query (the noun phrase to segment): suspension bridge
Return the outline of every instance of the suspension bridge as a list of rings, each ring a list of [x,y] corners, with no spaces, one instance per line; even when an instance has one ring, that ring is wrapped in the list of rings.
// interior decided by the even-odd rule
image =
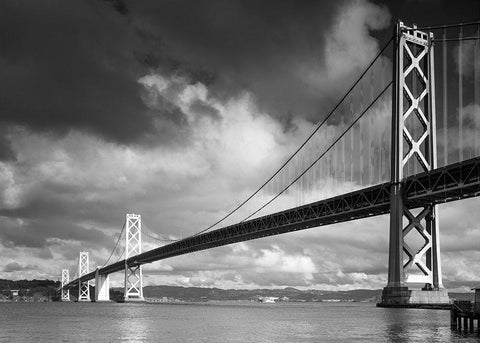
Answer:
[[[480,22],[425,27],[407,26],[400,22],[395,26],[393,35],[329,113],[322,114],[313,131],[270,177],[242,201],[232,206],[218,221],[193,235],[180,240],[164,238],[150,230],[142,229],[141,215],[128,214],[114,250],[103,266],[90,271],[88,251],[80,252],[78,272],[71,281],[68,268],[62,270],[61,300],[70,301],[70,289],[78,289],[78,301],[90,301],[90,280],[95,280],[95,301],[109,301],[109,275],[122,270],[125,274],[124,301],[143,300],[142,265],[184,254],[249,240],[385,214],[390,215],[388,282],[383,291],[381,306],[399,306],[413,304],[444,304],[450,302],[442,281],[440,250],[438,204],[480,195]],[[142,239],[145,235],[164,244],[145,251]],[[109,264],[111,257],[123,246],[116,261]]]

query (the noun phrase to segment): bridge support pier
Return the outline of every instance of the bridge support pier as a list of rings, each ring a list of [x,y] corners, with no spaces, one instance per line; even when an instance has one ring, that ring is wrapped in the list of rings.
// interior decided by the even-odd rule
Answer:
[[[103,275],[99,274],[99,271],[97,267],[95,278],[95,302],[110,302],[109,285],[109,275]]]
[[[399,21],[395,28],[392,100],[392,129],[390,223],[390,231],[388,283],[383,291],[380,306],[388,307],[434,305],[449,304],[448,292],[443,288],[441,270],[438,216],[438,210],[434,205],[416,209],[414,205],[404,203],[403,192],[401,182],[408,171],[415,173],[429,171],[436,168],[437,161],[436,146],[435,97],[433,42],[433,34],[420,31],[415,27],[408,27]]]
[[[144,301],[143,290],[142,265],[135,265],[129,264],[133,261],[128,261],[130,257],[140,254],[142,250],[141,247],[141,216],[133,214],[126,214],[126,246],[125,269],[125,279],[124,298],[124,302],[133,302]]]

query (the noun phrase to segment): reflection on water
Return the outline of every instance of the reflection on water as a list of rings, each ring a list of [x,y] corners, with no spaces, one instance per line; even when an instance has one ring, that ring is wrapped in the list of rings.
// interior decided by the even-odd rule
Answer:
[[[445,318],[444,314],[439,311],[429,310],[422,310],[418,309],[414,310],[410,309],[384,309],[386,324],[386,330],[385,335],[388,340],[394,342],[414,342],[422,339],[427,342],[434,342],[437,337],[441,336],[444,338],[448,338],[450,331],[447,325],[449,325],[449,317]],[[445,332],[439,332],[443,328]]]
[[[410,309],[394,309],[376,308],[373,304],[351,303],[292,303],[264,304],[245,302],[185,304],[180,305],[164,304],[68,303],[0,303],[0,342],[75,342],[84,341],[107,342],[214,342],[225,343],[240,342],[391,342],[479,342],[480,338],[478,332],[470,333],[450,331],[449,311]]]
[[[149,337],[149,325],[151,327],[150,318],[146,317],[143,304],[129,303],[131,304],[119,304],[122,305],[128,305],[118,309],[124,314],[119,316],[119,320],[116,320],[114,324],[118,333],[118,340],[125,342],[142,342],[155,341],[153,337]]]

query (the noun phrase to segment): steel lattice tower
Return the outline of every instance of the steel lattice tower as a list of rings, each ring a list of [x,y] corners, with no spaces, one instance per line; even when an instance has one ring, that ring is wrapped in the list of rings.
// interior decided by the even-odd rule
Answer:
[[[61,301],[70,301],[70,296],[69,289],[64,289],[64,286],[69,283],[69,270],[67,269],[62,269],[61,287]]]
[[[128,265],[128,259],[133,256],[137,255],[141,253],[141,216],[133,214],[126,214],[126,245],[125,268],[125,281],[124,298],[126,301],[131,300],[143,300],[143,292],[142,269],[141,265]]]
[[[81,253],[80,251],[79,264],[79,278],[89,273],[89,256],[88,252],[82,251]],[[89,281],[81,281],[83,282],[79,282],[79,292],[78,301],[90,301],[90,287]]]
[[[448,302],[448,296],[442,285],[438,217],[436,206],[427,206],[416,213],[404,205],[401,183],[409,170],[429,171],[435,168],[437,163],[436,146],[435,99],[433,35],[417,30],[415,26],[411,28],[399,22],[395,29],[392,104],[392,144],[391,167],[390,235],[388,283],[383,292],[382,301],[383,305],[414,303],[418,302],[441,303]],[[428,293],[419,291],[414,292],[407,287],[409,283],[424,283],[423,291],[437,291]],[[416,236],[417,241],[422,241],[419,248],[411,247],[411,236]]]

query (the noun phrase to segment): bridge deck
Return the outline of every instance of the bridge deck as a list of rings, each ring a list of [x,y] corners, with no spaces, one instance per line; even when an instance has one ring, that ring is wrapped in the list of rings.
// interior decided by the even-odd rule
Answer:
[[[295,208],[279,212],[187,238],[140,254],[99,269],[98,274],[108,274],[119,271],[124,270],[126,265],[131,266],[139,265],[193,252],[243,241],[331,224],[384,214],[390,212],[390,189],[391,183],[385,183]],[[480,195],[480,156],[472,159],[450,165],[427,172],[408,177],[402,182],[405,204],[410,208],[420,207],[473,197]],[[71,288],[77,286],[79,281],[87,281],[95,278],[95,272],[91,272],[67,284],[64,288]]]

